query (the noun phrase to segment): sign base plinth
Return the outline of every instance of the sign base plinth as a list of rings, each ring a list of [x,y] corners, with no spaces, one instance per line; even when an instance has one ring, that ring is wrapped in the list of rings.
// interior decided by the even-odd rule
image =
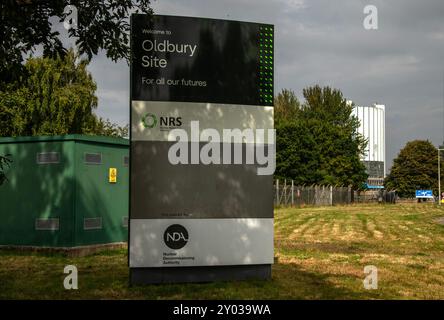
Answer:
[[[257,280],[271,280],[271,264],[265,264],[263,265],[247,265],[225,266],[213,266],[191,267],[145,268],[130,268],[130,285],[137,285],[154,284],[165,283],[180,283],[226,281],[232,281],[256,279]]]

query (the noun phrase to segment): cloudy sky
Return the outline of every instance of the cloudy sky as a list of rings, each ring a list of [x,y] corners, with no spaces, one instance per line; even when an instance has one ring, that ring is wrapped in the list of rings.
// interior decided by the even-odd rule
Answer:
[[[390,167],[392,160],[407,141],[414,139],[429,139],[436,145],[443,143],[444,99],[444,0],[342,0],[338,1],[322,0],[157,0],[152,2],[155,14],[193,16],[270,23],[275,25],[275,88],[279,91],[283,88],[293,89],[300,98],[303,87],[316,84],[327,85],[340,89],[348,99],[352,100],[358,105],[369,105],[375,102],[386,105],[386,126],[387,162]],[[114,63],[101,54],[93,60],[89,68],[98,84],[99,107],[96,113],[124,125],[129,121],[128,105],[129,95],[129,69],[126,62]],[[364,7],[371,4],[378,8],[378,30],[367,30],[363,27]]]

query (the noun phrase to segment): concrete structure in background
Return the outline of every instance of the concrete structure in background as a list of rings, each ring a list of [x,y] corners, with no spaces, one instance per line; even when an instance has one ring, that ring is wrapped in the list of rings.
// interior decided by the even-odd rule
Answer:
[[[129,141],[125,139],[106,137],[79,135],[66,135],[64,136],[51,136],[0,138],[0,154],[11,154],[12,163],[6,174],[9,179],[0,186],[0,245],[63,248],[70,248],[126,242],[128,234],[128,217]]]
[[[374,104],[370,106],[355,106],[352,113],[359,119],[360,125],[358,132],[368,140],[367,148],[364,156],[362,160],[367,169],[369,176],[367,183],[369,188],[382,188],[384,179],[386,175],[386,161],[385,110],[385,105],[378,104]]]

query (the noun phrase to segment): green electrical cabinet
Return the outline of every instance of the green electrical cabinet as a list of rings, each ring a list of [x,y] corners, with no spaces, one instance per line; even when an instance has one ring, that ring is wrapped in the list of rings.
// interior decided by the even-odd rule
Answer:
[[[125,139],[98,136],[76,135],[67,135],[63,136],[52,136],[0,138],[0,155],[10,154],[13,162],[6,172],[8,181],[0,185],[0,245],[54,247],[72,247],[123,242],[127,242],[128,226],[129,142]]]

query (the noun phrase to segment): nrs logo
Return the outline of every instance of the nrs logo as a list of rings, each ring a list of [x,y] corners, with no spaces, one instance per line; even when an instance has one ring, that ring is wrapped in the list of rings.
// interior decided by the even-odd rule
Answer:
[[[149,129],[153,128],[157,126],[158,121],[159,125],[160,130],[168,130],[178,128],[182,125],[182,117],[160,116],[159,119],[153,114],[151,113],[146,113],[141,119],[142,124],[145,128],[149,128]]]
[[[157,122],[157,118],[154,114],[150,113],[148,113],[144,115],[141,120],[144,127],[147,128],[152,128],[156,126]]]
[[[189,239],[188,232],[182,225],[176,224],[172,224],[174,225],[171,225],[165,230],[164,235],[164,241],[166,245],[170,248],[175,250],[183,248],[187,243]]]

